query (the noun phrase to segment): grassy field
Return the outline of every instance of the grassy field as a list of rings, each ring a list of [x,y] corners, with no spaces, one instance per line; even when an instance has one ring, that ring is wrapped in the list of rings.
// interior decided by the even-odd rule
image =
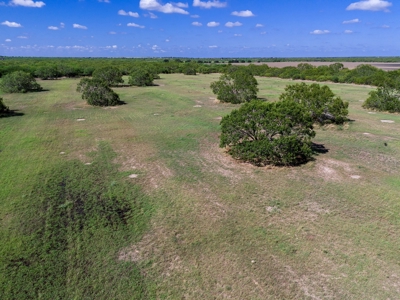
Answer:
[[[0,287],[10,298],[21,299],[37,298],[44,299],[204,299],[398,299],[400,291],[400,176],[400,115],[366,111],[361,106],[372,87],[336,84],[328,84],[334,92],[350,103],[350,123],[339,127],[317,128],[314,142],[324,145],[328,152],[317,155],[313,161],[297,168],[259,168],[235,161],[218,148],[220,118],[238,106],[217,103],[208,85],[218,78],[218,74],[193,76],[175,75],[162,75],[156,86],[145,88],[126,87],[115,89],[126,105],[109,108],[94,108],[86,105],[75,90],[78,80],[70,79],[39,82],[48,91],[28,94],[3,94],[4,102],[12,109],[20,110],[25,115],[0,119],[0,258]],[[43,204],[47,190],[58,189],[55,178],[72,180],[71,194],[81,196],[87,186],[90,195],[107,195],[106,199],[129,199],[128,203],[114,202],[119,205],[128,205],[133,213],[126,224],[113,226],[95,218],[79,227],[61,212],[51,215],[52,208]],[[258,77],[260,97],[275,101],[291,81]],[[57,240],[51,248],[34,240],[44,240],[47,232],[51,236],[61,232],[63,248]],[[39,285],[33,282],[44,277],[55,282]],[[67,224],[65,233],[53,220]],[[56,208],[67,206],[69,202],[63,199]],[[36,231],[37,223],[45,226]],[[395,123],[385,123],[380,120],[391,120]]]

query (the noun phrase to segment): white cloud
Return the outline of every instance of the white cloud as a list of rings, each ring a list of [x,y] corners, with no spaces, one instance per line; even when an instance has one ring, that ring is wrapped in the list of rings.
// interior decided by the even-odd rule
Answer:
[[[345,9],[348,10],[358,10],[379,11],[383,11],[388,12],[389,10],[388,8],[392,6],[392,3],[387,1],[379,0],[363,0],[361,1],[352,3]]]
[[[5,42],[11,42],[13,40],[9,39],[6,39]]]
[[[143,28],[141,29],[145,28],[145,26],[139,25],[135,23],[128,23],[127,26],[130,27]]]
[[[170,42],[170,40],[168,39],[166,39],[165,42]]]
[[[227,22],[225,25],[227,27],[235,27],[242,26],[243,24],[239,22],[233,22],[235,23],[231,22]]]
[[[215,45],[211,45],[211,46],[208,47],[210,48],[217,48],[219,47]]]
[[[139,17],[139,14],[136,12],[130,12],[132,11],[127,12],[123,10],[119,10],[118,13],[118,15],[127,16],[129,16],[137,18]]]
[[[234,34],[235,37],[241,37],[243,35],[241,34]]]
[[[80,29],[85,29],[86,31],[87,27],[86,26],[78,24],[73,24],[73,28]]]
[[[380,27],[385,28],[390,28],[390,26],[388,25],[383,25]]]
[[[110,3],[110,0],[98,0],[98,2],[109,3]]]
[[[198,15],[191,15],[191,18],[200,18],[200,16]]]
[[[59,30],[59,28],[55,26],[49,26],[48,29],[51,30]]]
[[[259,34],[264,35],[268,32],[263,31],[265,32],[262,32]]]
[[[174,13],[185,14],[189,14],[188,12],[181,8],[176,5],[169,3],[163,5],[161,4],[156,0],[140,0],[140,1],[139,5],[141,9],[158,11],[164,13]]]
[[[250,10],[246,10],[244,11],[235,11],[230,14],[236,16],[241,17],[251,17],[255,16]]]
[[[227,6],[227,2],[219,2],[219,0],[205,1],[197,0],[193,0],[193,6],[196,7],[207,8],[205,9],[214,8],[222,8]]]
[[[111,31],[108,33],[114,35],[117,34],[116,32],[112,31]]]
[[[64,28],[65,26],[65,24],[61,22],[60,24],[60,28]]]
[[[195,26],[202,26],[202,23],[198,22],[192,22],[192,25]]]
[[[26,39],[29,37],[25,36],[17,36],[17,38],[22,39]]]
[[[324,34],[328,34],[331,32],[328,30],[315,30],[309,33],[312,34],[319,35]]]
[[[30,0],[13,0],[9,3],[12,5],[18,6],[31,7],[40,8],[46,5],[44,2],[40,1],[35,1],[37,2]]]
[[[348,24],[358,23],[362,22],[358,19],[353,19],[351,20],[343,21],[342,24]]]
[[[172,4],[178,7],[183,8],[187,8],[189,7],[188,3],[184,3],[180,2],[174,3],[172,1]]]
[[[18,23],[14,22],[5,21],[1,23],[1,24],[6,26],[15,28],[22,27],[22,25]]]
[[[257,28],[261,28],[265,26],[262,24],[256,24],[255,28],[256,27]]]
[[[157,19],[158,18],[157,15],[153,14],[155,13],[149,12],[149,17],[152,19]]]
[[[349,34],[353,33],[353,31],[351,30],[345,30],[344,33]]]
[[[220,23],[212,21],[212,22],[207,23],[207,26],[210,27],[216,27],[220,25]]]

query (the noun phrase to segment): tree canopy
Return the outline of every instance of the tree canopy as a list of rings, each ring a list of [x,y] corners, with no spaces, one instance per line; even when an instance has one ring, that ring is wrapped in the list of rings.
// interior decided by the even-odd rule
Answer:
[[[113,91],[105,82],[97,79],[82,78],[77,87],[77,91],[82,93],[82,99],[86,100],[88,104],[95,106],[112,106],[122,104],[118,95],[118,94]]]
[[[149,70],[139,68],[141,69],[134,69],[130,75],[128,83],[131,85],[136,86],[152,86],[153,84],[154,76],[153,78],[153,73]]]
[[[118,68],[110,66],[106,66],[108,67],[102,67],[98,69],[96,69],[93,73],[93,79],[95,79],[99,81],[103,81],[107,86],[115,86],[119,84],[124,82],[122,77],[122,73]]]
[[[318,84],[312,84],[298,83],[300,84],[289,85],[285,88],[285,92],[280,97],[281,100],[291,101],[299,103],[307,110],[308,110],[314,122],[323,125],[329,123],[341,124],[347,120],[348,110],[348,103],[343,101],[340,97],[335,96],[335,95],[327,85],[321,86]]]
[[[304,106],[293,101],[283,101],[272,103],[254,100],[243,105],[237,110],[233,111],[222,119],[221,126],[220,147],[226,147],[228,151],[234,158],[249,162],[258,166],[269,165],[296,165],[308,161],[312,156],[311,140],[315,135],[313,128],[313,122],[309,113],[305,110]]]
[[[377,90],[369,92],[369,96],[362,106],[365,108],[372,109],[380,111],[388,111],[393,113],[396,112],[400,112],[400,83],[394,86],[388,85],[390,84],[385,84],[385,85],[378,87]]]
[[[257,85],[258,85],[257,81],[254,77],[249,71],[239,68],[233,71],[230,71],[220,76],[219,81],[213,82],[210,86],[213,92],[221,102],[229,102],[235,104],[247,102],[257,98],[257,94],[258,90]]]
[[[9,74],[3,76],[0,85],[0,89],[7,93],[25,93],[31,91],[39,91],[43,89],[36,81],[34,77],[30,74],[26,72],[22,71],[16,71]]]

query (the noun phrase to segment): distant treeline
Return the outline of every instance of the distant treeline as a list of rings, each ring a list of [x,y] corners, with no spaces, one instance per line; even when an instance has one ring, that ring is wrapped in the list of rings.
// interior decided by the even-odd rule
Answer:
[[[300,63],[297,67],[290,66],[281,68],[271,67],[266,64],[255,65],[251,63],[247,66],[233,65],[231,63],[253,62],[254,59],[239,60],[233,59],[228,60],[220,59],[180,59],[176,58],[168,59],[141,59],[119,58],[13,58],[5,57],[0,62],[0,77],[15,71],[25,71],[38,78],[45,79],[55,79],[63,77],[76,77],[91,76],[96,69],[111,66],[116,67],[125,75],[131,74],[135,69],[148,69],[154,74],[163,74],[180,73],[194,75],[198,73],[206,74],[213,73],[223,73],[232,68],[245,68],[255,76],[274,77],[297,80],[328,81],[343,83],[365,84],[378,86],[396,84],[400,84],[400,70],[392,71],[384,71],[368,64],[362,64],[352,70],[345,68],[343,64],[344,58],[321,58],[319,61],[342,61],[317,67],[305,62]],[[376,62],[379,58],[364,58],[363,61],[369,60]],[[348,58],[348,61],[356,61],[357,58]],[[306,59],[317,62],[318,58]],[[387,56],[384,61],[390,61]],[[400,60],[394,57],[393,61]],[[292,59],[284,59],[289,62]]]

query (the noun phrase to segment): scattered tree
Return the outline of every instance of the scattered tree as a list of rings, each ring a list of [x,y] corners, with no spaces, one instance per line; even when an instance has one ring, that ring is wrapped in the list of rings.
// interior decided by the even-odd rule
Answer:
[[[257,98],[257,94],[258,90],[257,85],[258,85],[257,81],[254,76],[247,71],[242,69],[236,69],[238,70],[221,75],[219,81],[213,82],[210,86],[213,92],[221,102],[229,102],[235,104],[246,102],[250,101]]]
[[[109,66],[110,67],[104,67],[97,69],[93,72],[93,79],[100,81],[102,81],[108,86],[116,86],[120,83],[123,83],[124,81],[122,77],[122,73],[118,68]]]
[[[3,76],[0,83],[0,87],[4,92],[9,93],[25,93],[31,91],[41,91],[42,87],[38,84],[33,76],[29,73],[22,71],[16,71]]]
[[[297,103],[293,101],[282,101],[273,103],[254,100],[243,105],[237,110],[233,111],[222,119],[221,124],[222,133],[220,137],[220,147],[227,147],[228,151],[234,158],[243,160],[259,166],[268,165],[295,165],[303,163],[309,160],[312,156],[311,140],[315,135],[312,118],[303,105]]]
[[[82,99],[86,100],[88,104],[95,106],[111,106],[118,105],[122,103],[117,93],[116,93],[103,81],[96,79],[82,78],[77,87],[77,91],[82,93]]]
[[[385,85],[378,87],[377,90],[369,92],[369,96],[362,106],[365,108],[372,109],[380,111],[400,112],[400,83],[397,87],[386,84]]]
[[[335,95],[328,86],[321,86],[318,84],[312,84],[298,83],[300,84],[289,85],[285,88],[285,92],[280,97],[281,100],[292,101],[301,104],[307,110],[308,110],[314,122],[323,125],[329,123],[341,124],[347,120],[348,110],[348,102],[343,102],[341,98],[336,96]]]
[[[154,85],[153,82],[154,78],[152,72],[146,69],[135,69],[131,74],[128,82],[130,85],[137,86],[150,86]]]

